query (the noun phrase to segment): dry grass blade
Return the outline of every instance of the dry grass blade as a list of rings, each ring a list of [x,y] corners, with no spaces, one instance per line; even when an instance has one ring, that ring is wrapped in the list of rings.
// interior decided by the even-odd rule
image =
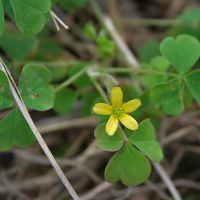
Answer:
[[[71,196],[72,196],[74,200],[78,200],[80,199],[63,172],[58,164],[55,159],[45,142],[30,116],[28,111],[25,105],[14,81],[8,69],[1,58],[0,59],[0,70],[2,70],[4,72],[8,79],[11,91],[11,92],[16,103],[16,104],[24,117],[35,136],[43,151],[47,157],[53,167],[55,171],[66,188],[69,192]]]

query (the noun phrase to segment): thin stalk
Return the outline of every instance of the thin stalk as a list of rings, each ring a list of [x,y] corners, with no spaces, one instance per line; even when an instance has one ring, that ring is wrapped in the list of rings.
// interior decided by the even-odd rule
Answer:
[[[117,23],[122,23],[137,26],[169,26],[175,26],[192,27],[197,27],[198,23],[193,22],[189,21],[185,21],[178,19],[146,19],[142,18],[144,19],[139,18],[141,19],[133,18],[135,19],[127,18],[121,18],[114,21]]]
[[[105,102],[109,104],[109,102],[110,104],[109,99],[104,91],[98,82],[93,78],[91,78],[92,81],[94,85],[104,100]]]
[[[169,76],[173,77],[177,77],[178,75],[174,73],[169,72],[155,71],[157,70],[142,69],[140,68],[134,72],[134,75],[143,74],[149,74],[164,75],[166,72]],[[132,69],[128,68],[115,68],[105,67],[101,67],[103,68],[99,68],[100,73],[101,72],[116,73],[122,73],[120,74],[127,73],[131,73],[132,71]]]
[[[65,81],[57,87],[56,87],[55,91],[57,92],[68,86],[76,80],[81,76],[86,73],[88,66],[85,67],[79,71],[74,75]]]

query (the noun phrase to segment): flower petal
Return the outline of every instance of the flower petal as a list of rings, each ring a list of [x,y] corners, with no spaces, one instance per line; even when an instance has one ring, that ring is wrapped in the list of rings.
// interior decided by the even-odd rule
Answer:
[[[136,130],[138,127],[138,123],[134,118],[127,114],[123,114],[119,119],[122,124],[126,127],[131,130]]]
[[[123,99],[123,95],[122,91],[120,87],[113,87],[111,92],[111,96],[112,102],[113,107],[120,107],[122,104]]]
[[[136,110],[137,110],[137,108],[141,106],[141,102],[140,99],[134,99],[132,100],[131,100],[127,102],[122,105],[122,108],[125,113],[130,113]]]
[[[115,131],[116,132],[118,125],[118,120],[119,122],[118,118],[115,117],[111,115],[111,116],[108,121],[106,125],[106,132],[109,133],[107,134],[111,136],[114,135]]]
[[[112,114],[112,110],[113,110],[112,106],[109,105],[104,103],[99,103],[95,104],[93,108],[93,112],[97,113],[95,114],[106,115],[111,115]]]

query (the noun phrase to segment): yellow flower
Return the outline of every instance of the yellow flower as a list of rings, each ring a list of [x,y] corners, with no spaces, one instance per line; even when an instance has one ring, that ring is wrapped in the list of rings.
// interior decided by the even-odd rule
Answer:
[[[115,131],[117,130],[119,121],[126,127],[131,130],[135,130],[138,128],[138,124],[136,120],[134,118],[127,114],[128,113],[130,113],[134,111],[141,105],[141,101],[138,99],[134,99],[129,101],[125,103],[123,103],[123,95],[122,91],[120,87],[114,87],[112,88],[111,97],[112,105],[109,105],[105,103],[98,103],[94,105],[93,110],[96,114],[105,115],[111,115],[106,125],[106,131],[108,134],[109,136],[114,135]]]

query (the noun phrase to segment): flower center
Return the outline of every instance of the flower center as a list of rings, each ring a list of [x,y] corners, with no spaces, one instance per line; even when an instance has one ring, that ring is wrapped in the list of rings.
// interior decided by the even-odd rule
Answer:
[[[116,107],[114,108],[113,109],[113,116],[119,118],[120,116],[123,112],[121,107]]]

